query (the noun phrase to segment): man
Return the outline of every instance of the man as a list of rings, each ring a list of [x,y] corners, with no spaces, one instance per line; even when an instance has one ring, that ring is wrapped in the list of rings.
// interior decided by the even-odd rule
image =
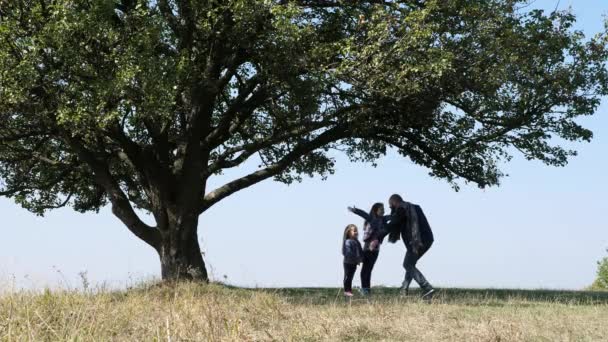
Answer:
[[[391,210],[391,219],[388,226],[389,241],[393,243],[402,238],[407,250],[404,260],[403,266],[406,272],[402,288],[407,295],[412,280],[416,280],[422,291],[422,297],[425,299],[430,299],[435,291],[420,271],[416,268],[416,264],[420,259],[430,248],[434,240],[433,234],[429,224],[420,206],[404,201],[400,195],[394,194],[389,199],[389,203]]]

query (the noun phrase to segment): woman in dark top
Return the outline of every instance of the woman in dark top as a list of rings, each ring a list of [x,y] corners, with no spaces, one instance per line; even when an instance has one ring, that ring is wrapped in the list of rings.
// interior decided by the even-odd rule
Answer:
[[[349,207],[348,210],[357,215],[362,217],[365,221],[364,226],[364,235],[363,239],[364,243],[363,252],[363,265],[361,271],[361,283],[362,293],[365,295],[369,295],[371,290],[371,274],[378,257],[380,245],[387,232],[385,226],[388,222],[389,216],[384,216],[384,205],[381,203],[375,203],[372,207],[369,214],[355,207]]]

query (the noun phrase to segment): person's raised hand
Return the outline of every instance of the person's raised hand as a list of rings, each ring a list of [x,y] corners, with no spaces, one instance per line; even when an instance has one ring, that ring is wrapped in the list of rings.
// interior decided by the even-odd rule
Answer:
[[[347,211],[354,212],[355,208],[353,205],[352,207],[350,206],[346,208],[349,210]]]

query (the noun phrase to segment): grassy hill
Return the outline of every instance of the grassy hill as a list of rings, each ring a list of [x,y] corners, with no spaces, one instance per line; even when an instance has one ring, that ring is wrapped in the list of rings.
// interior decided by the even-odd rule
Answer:
[[[19,292],[0,295],[0,341],[257,341],[510,341],[608,341],[608,293],[588,292],[442,289],[431,304],[418,299],[415,293],[410,297],[401,296],[396,288],[376,288],[374,296],[370,301],[356,296],[350,303],[344,300],[339,289],[241,289],[217,285],[179,284],[171,286],[147,285],[125,291],[95,291],[79,292],[69,291]]]

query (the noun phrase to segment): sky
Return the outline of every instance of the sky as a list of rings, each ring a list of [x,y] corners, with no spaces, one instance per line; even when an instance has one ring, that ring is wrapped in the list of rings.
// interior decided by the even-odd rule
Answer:
[[[422,206],[433,228],[436,240],[432,248],[419,263],[419,267],[433,284],[441,287],[582,289],[593,281],[598,260],[608,255],[607,193],[608,189],[608,101],[604,101],[596,115],[580,121],[595,132],[593,142],[572,145],[580,152],[565,168],[550,167],[518,157],[502,168],[509,175],[498,188],[482,190],[473,185],[465,185],[456,193],[447,182],[429,177],[427,170],[391,153],[379,161],[376,169],[366,164],[351,164],[344,158],[338,158],[337,173],[325,181],[315,178],[290,186],[268,181],[245,190],[223,201],[200,217],[199,238],[212,279],[240,286],[257,287],[290,287],[341,286],[342,270],[340,248],[342,229],[351,222],[361,226],[362,220],[346,211],[347,206],[354,205],[367,210],[374,202],[387,200],[392,193],[401,193],[405,198]],[[46,287],[81,288],[83,276],[94,286],[124,287],[160,277],[160,268],[157,253],[135,237],[105,208],[98,214],[79,214],[67,209],[54,211],[41,218],[26,211],[7,199],[0,197],[0,290],[19,288],[41,289]],[[373,285],[398,286],[404,274],[401,264],[405,251],[402,243],[383,245],[372,279]],[[608,3],[604,0],[562,1],[558,3],[561,9],[571,6],[578,17],[576,28],[590,35],[601,30],[603,15],[608,13]],[[559,1],[537,0],[530,7],[554,9]],[[237,175],[227,173],[223,178],[211,182],[210,189]]]

